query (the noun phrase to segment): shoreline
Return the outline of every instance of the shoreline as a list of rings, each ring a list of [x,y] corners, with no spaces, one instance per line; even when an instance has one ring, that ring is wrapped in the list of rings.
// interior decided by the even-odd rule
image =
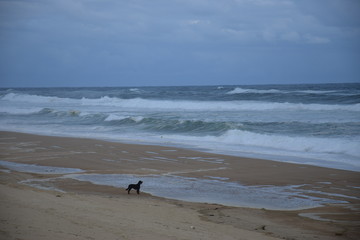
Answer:
[[[285,163],[304,165],[341,170],[359,172],[360,174],[360,168],[351,164],[337,163],[330,162],[323,159],[311,158],[307,158],[298,156],[284,155],[276,155],[261,153],[238,152],[233,150],[219,150],[221,149],[214,150],[205,147],[189,145],[184,143],[178,143],[167,141],[162,142],[141,140],[125,139],[117,140],[113,138],[109,137],[105,135],[94,137],[86,135],[80,136],[76,135],[62,134],[57,133],[55,134],[44,133],[28,131],[6,130],[0,129],[0,132],[12,132],[17,133],[53,137],[67,138],[84,139],[89,139],[122,144],[133,145],[153,146],[164,147],[171,147],[193,151],[235,157],[241,158],[256,159]]]
[[[321,239],[355,239],[359,235],[360,213],[359,173],[350,171],[257,159],[228,156],[166,146],[125,144],[92,139],[44,136],[11,132],[0,132],[1,161],[57,167],[82,169],[86,173],[78,173],[79,176],[86,174],[108,175],[110,174],[142,176],[154,175],[175,177],[179,179],[194,179],[205,182],[227,184],[240,184],[255,191],[260,187],[266,185],[276,186],[275,190],[291,185],[301,194],[294,199],[307,198],[325,198],[344,203],[326,203],[314,208],[284,211],[225,206],[212,203],[197,203],[152,196],[145,193],[128,195],[124,190],[118,187],[99,185],[69,177],[64,174],[51,175],[43,173],[33,173],[14,171],[0,166],[1,186],[0,194],[8,196],[7,206],[17,209],[10,201],[17,200],[7,193],[14,192],[26,196],[33,194],[41,196],[54,195],[57,202],[66,197],[77,203],[77,197],[85,196],[100,202],[109,200],[113,204],[118,201],[124,204],[135,204],[134,207],[149,207],[147,200],[158,206],[167,205],[166,211],[184,211],[197,218],[198,225],[211,227],[206,230],[216,236],[214,226],[224,230],[223,234],[234,240],[239,233],[246,230],[246,234],[254,234],[254,239],[279,238],[308,239],[315,236]],[[180,231],[175,226],[176,238],[190,238],[185,236],[196,231],[188,226],[188,230]],[[42,189],[22,183],[25,181],[35,181],[48,189]],[[161,239],[153,232],[160,230],[151,225],[153,239]],[[14,230],[3,224],[3,229],[10,234],[14,234]],[[171,216],[161,218],[170,224],[175,224]],[[143,191],[150,187],[151,179],[144,183]],[[151,221],[151,213],[141,216]],[[217,196],[224,190],[215,189]],[[125,213],[130,213],[131,209],[121,209]],[[51,188],[61,189],[63,193],[55,191]],[[170,232],[160,232],[168,237]],[[136,222],[142,219],[131,219]],[[164,185],[156,185],[162,189]],[[69,211],[68,207],[63,211]],[[8,213],[12,216],[16,213]],[[207,235],[209,239],[215,239]]]

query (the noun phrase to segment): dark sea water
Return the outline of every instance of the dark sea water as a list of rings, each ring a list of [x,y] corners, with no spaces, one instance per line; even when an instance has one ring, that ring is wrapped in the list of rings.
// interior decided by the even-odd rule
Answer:
[[[0,130],[4,130],[60,136],[86,137],[114,141],[177,146],[233,155],[254,157],[360,171],[360,84],[287,85],[222,86],[176,87],[58,88],[0,89]]]

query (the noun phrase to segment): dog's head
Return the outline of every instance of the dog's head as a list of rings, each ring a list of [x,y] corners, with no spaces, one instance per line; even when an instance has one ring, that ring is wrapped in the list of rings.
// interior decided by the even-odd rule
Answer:
[[[138,184],[140,185],[144,182],[141,181],[139,181]]]

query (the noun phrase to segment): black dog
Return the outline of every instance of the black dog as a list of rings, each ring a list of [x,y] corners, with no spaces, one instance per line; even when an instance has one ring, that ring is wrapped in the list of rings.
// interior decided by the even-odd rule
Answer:
[[[139,194],[140,186],[140,185],[144,182],[140,181],[136,184],[130,184],[126,190],[127,192],[128,190],[128,194],[130,194],[130,190],[133,189],[134,189],[138,192],[136,193]]]

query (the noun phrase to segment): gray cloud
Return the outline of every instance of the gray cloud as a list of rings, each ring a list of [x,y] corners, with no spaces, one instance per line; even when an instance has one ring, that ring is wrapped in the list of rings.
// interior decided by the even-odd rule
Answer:
[[[267,83],[313,81],[354,81],[359,78],[359,71],[354,69],[350,63],[359,62],[359,54],[354,54],[354,49],[358,49],[360,40],[359,19],[355,13],[360,9],[360,4],[356,0],[302,1],[280,0],[228,0],[224,1],[206,0],[156,0],[152,1],[138,0],[118,0],[96,1],[80,0],[44,1],[40,0],[26,1],[0,1],[0,47],[3,54],[0,58],[0,76],[2,85],[102,85],[150,85]]]

